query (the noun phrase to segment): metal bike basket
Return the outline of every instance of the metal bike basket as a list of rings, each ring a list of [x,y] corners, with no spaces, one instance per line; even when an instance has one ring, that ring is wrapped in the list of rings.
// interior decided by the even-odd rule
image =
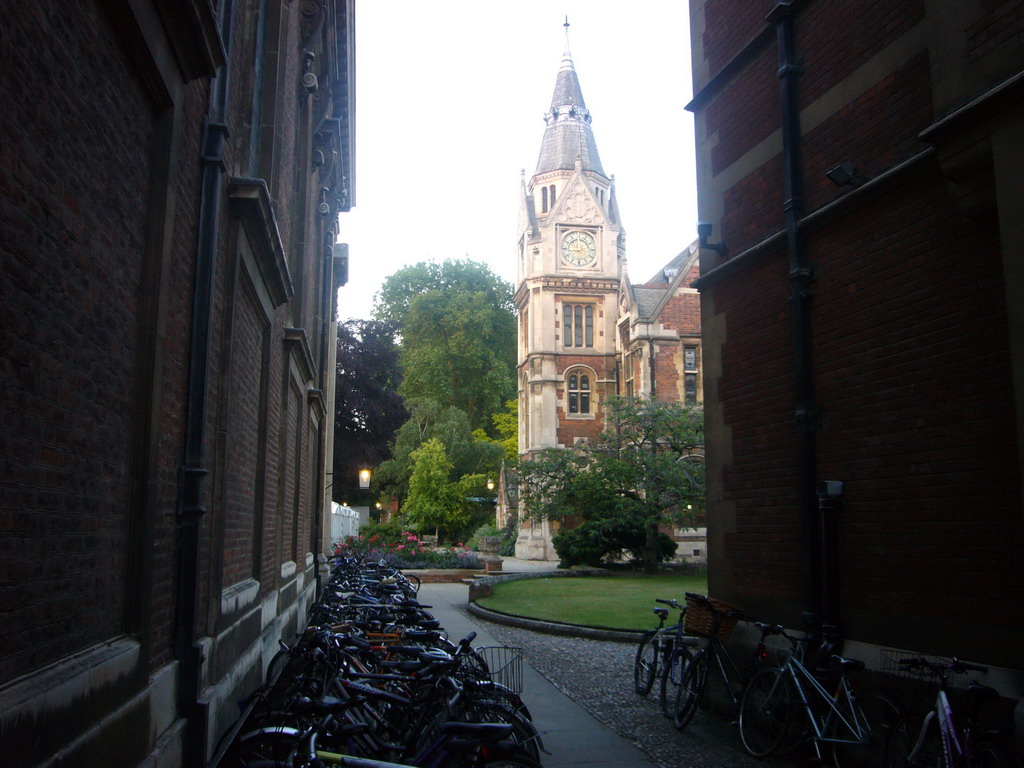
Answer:
[[[499,646],[485,646],[475,649],[485,660],[488,667],[492,681],[505,686],[518,694],[522,692],[523,686],[522,648]]]
[[[883,688],[902,702],[905,707],[914,708],[930,708],[940,684],[940,677],[927,668],[905,668],[899,664],[899,659],[912,658],[923,658],[930,663],[944,665],[949,664],[951,659],[891,649],[880,649],[881,671],[883,675]]]

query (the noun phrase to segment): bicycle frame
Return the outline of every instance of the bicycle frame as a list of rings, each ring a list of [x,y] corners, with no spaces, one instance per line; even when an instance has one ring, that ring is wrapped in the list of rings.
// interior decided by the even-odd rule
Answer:
[[[944,763],[947,768],[959,768],[966,764],[966,754],[964,746],[961,742],[954,724],[952,710],[946,691],[940,689],[937,695],[934,713],[928,714],[934,714],[938,721],[944,758]],[[920,740],[923,744],[924,729],[923,727]]]
[[[867,739],[868,734],[858,714],[847,678],[840,672],[836,692],[833,696],[801,663],[791,656],[784,666],[794,684],[813,731],[813,740],[817,752],[821,743],[851,744],[863,744]],[[823,716],[816,715],[802,683],[801,678],[817,695],[815,701],[824,704],[827,708]],[[830,726],[837,722],[841,723],[845,734],[853,738],[838,738],[827,736]],[[778,680],[784,679],[780,674]]]
[[[734,708],[738,713],[742,694],[743,675],[740,671],[739,667],[723,642],[717,636],[709,638],[708,645],[700,652],[711,654],[715,660],[719,672],[724,682]],[[740,690],[736,693],[735,688],[736,683],[740,684]]]

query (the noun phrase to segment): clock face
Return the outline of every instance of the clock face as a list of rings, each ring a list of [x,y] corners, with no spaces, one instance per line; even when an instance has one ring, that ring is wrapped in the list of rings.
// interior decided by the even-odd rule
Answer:
[[[594,238],[587,232],[570,232],[563,237],[561,246],[563,259],[568,263],[578,266],[585,266],[593,263],[596,257],[596,248]]]

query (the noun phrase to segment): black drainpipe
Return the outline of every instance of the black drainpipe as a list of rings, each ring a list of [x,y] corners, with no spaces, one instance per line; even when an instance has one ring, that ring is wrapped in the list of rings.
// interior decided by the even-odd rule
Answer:
[[[204,462],[210,358],[212,342],[212,313],[223,180],[225,174],[224,149],[228,131],[224,121],[230,68],[230,35],[233,4],[231,0],[221,3],[220,33],[227,52],[224,65],[211,83],[211,93],[202,146],[202,175],[194,282],[188,388],[183,462],[179,475],[179,522],[176,609],[174,640],[175,654],[180,664],[178,695],[178,714],[187,720],[183,741],[183,767],[200,768],[205,762],[207,714],[205,705],[200,701],[203,655],[202,647],[195,642],[199,586],[199,567],[202,520],[206,512],[203,495],[203,482],[208,472]]]
[[[799,118],[798,81],[803,69],[797,62],[794,38],[795,4],[789,0],[780,0],[766,19],[776,25],[779,62],[778,76],[780,81],[786,230],[789,259],[789,278],[792,290],[790,298],[794,322],[794,357],[795,361],[796,417],[798,436],[798,500],[804,549],[807,554],[804,564],[807,603],[804,618],[807,629],[815,640],[835,641],[837,616],[824,616],[826,606],[837,609],[838,601],[825,595],[824,566],[826,545],[817,490],[816,436],[818,416],[814,395],[811,320],[812,285],[814,276],[799,223],[804,213],[800,122]]]

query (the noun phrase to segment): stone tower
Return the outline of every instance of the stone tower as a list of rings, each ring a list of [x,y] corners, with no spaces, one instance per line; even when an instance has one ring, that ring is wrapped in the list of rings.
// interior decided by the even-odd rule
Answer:
[[[625,238],[619,220],[612,179],[606,175],[600,160],[588,112],[569,50],[568,39],[556,80],[536,169],[530,179],[523,178],[517,242],[517,273],[515,301],[519,317],[518,361],[519,451],[524,457],[551,446],[570,448],[597,435],[603,427],[602,407],[606,397],[616,393],[616,339],[617,301],[624,264]],[[523,520],[516,549],[517,556],[540,559],[556,557],[549,540],[558,523],[533,523]]]

